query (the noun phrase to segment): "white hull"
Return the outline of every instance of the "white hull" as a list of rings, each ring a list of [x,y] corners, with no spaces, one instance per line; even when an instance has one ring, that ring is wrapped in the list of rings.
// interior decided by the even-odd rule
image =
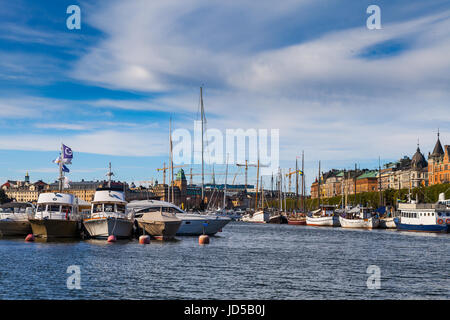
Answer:
[[[340,226],[339,216],[335,216],[315,217],[311,217],[307,216],[306,219],[306,224],[310,226],[325,226],[336,227]]]
[[[268,223],[270,219],[270,214],[267,212],[259,211],[251,215],[249,214],[244,215],[241,220],[245,222],[260,223]]]
[[[381,218],[379,221],[379,228],[388,229],[396,229],[397,227],[394,221],[394,218],[392,217],[388,218]]]
[[[86,229],[91,237],[96,238],[106,238],[112,234],[118,238],[129,238],[132,234],[133,222],[127,219],[113,218],[110,217],[108,218],[88,219],[83,222]]]
[[[364,219],[348,219],[341,217],[339,217],[341,226],[344,228],[357,228],[370,229],[377,228],[379,225],[379,219],[375,217]]]
[[[220,231],[224,226],[228,224],[231,220],[230,218],[221,217],[209,215],[189,214],[177,213],[176,217],[183,221],[182,222],[180,227],[175,235],[182,236],[187,236],[207,234],[208,235],[213,235]]]

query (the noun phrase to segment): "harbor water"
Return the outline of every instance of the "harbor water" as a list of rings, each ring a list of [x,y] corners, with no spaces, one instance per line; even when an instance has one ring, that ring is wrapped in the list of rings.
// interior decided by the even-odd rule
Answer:
[[[355,230],[301,226],[260,224],[233,222],[226,226],[223,231],[212,237],[209,245],[198,245],[198,237],[178,237],[179,241],[169,242],[152,241],[149,245],[139,244],[137,240],[108,243],[102,240],[43,242],[38,241],[27,243],[22,238],[0,239],[0,299],[272,299],[276,300],[295,299],[450,299],[450,234],[405,233],[392,230]],[[68,269],[71,265],[79,268],[80,289],[68,289],[67,281],[72,274]],[[379,287],[368,288],[373,268],[379,270]]]

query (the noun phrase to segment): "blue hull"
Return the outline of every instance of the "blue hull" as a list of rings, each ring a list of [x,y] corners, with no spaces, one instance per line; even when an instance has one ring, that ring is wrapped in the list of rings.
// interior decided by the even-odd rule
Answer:
[[[398,222],[398,219],[394,219],[394,221],[396,225],[398,230],[405,231],[427,232],[447,232],[449,227],[445,224],[439,225],[438,224],[434,225],[421,225],[403,224]]]

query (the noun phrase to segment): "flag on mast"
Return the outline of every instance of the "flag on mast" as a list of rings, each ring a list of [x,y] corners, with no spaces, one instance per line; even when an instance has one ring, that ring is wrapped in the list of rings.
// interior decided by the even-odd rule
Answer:
[[[70,164],[73,157],[73,153],[71,148],[63,144],[63,156],[62,154],[63,163],[65,163]]]

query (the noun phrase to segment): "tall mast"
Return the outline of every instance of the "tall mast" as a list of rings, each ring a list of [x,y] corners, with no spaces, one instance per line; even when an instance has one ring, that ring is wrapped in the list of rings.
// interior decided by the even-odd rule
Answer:
[[[354,183],[354,200],[355,206],[357,205],[356,192],[356,188],[357,184],[356,180],[357,174],[357,165],[355,162],[355,168]]]
[[[59,192],[62,192],[63,182],[63,169],[62,171],[63,162],[64,152],[63,145],[61,142],[61,151],[59,165]]]
[[[200,87],[200,93],[201,113],[201,147],[202,171],[202,175],[201,192],[202,204],[204,201],[204,109],[202,91],[202,87]]]
[[[279,201],[280,213],[282,210],[282,177],[281,168],[279,168],[279,181],[278,185],[279,197]]]
[[[261,181],[260,183],[261,187],[261,208],[264,209],[264,191],[263,187],[262,176],[260,177]]]
[[[173,160],[172,149],[173,149],[172,145],[171,126],[171,118],[170,116],[169,129],[169,134],[170,152],[170,157],[169,161],[170,165],[170,176],[169,187],[168,187],[170,192],[169,195],[169,202],[170,200],[173,204],[174,202],[174,198],[173,179]]]
[[[379,207],[383,206],[382,205],[382,195],[381,188],[382,190],[381,179],[381,161],[379,156],[379,173],[378,177],[379,183]]]
[[[320,159],[319,161],[319,171],[318,175],[319,173],[318,180],[318,200],[319,208],[320,210],[320,204],[321,206],[320,200],[321,202],[320,192],[321,194],[320,190],[320,186],[321,174]]]
[[[258,193],[259,183],[259,156],[258,158],[257,166],[257,170],[256,189],[255,206],[255,213],[257,210]]]
[[[228,167],[228,153],[227,155],[226,166],[225,183],[224,189],[223,204],[223,210],[225,210],[226,206],[226,200],[227,184]]]
[[[299,195],[298,189],[299,185],[298,178],[298,160],[296,156],[296,166],[295,170],[296,182],[296,196],[295,207],[296,211],[298,209]]]
[[[304,151],[302,151],[302,210],[304,213],[305,209],[304,198],[305,194],[304,193],[305,189],[304,172]]]
[[[111,176],[114,175],[111,170],[111,162],[109,162],[109,170],[107,174],[108,178],[108,188],[111,188]]]

